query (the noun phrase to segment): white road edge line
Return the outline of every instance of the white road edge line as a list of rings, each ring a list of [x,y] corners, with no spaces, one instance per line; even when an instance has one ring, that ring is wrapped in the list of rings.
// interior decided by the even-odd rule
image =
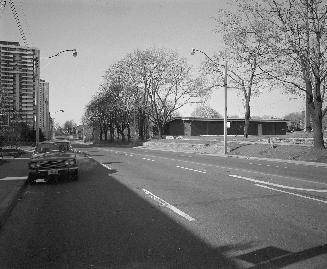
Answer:
[[[271,190],[274,190],[275,191],[284,193],[295,196],[307,199],[320,202],[326,204],[327,204],[327,201],[326,200],[322,200],[314,198],[307,196],[294,193],[281,190],[277,189],[262,185],[258,184],[255,184],[256,186]]]
[[[230,175],[228,176],[241,179],[255,183],[264,184],[270,186],[278,187],[284,189],[296,190],[301,191],[314,192],[323,193],[327,193],[327,189],[315,189],[301,188],[284,185],[272,183],[270,182],[263,181],[250,178],[236,175]]]
[[[102,166],[109,170],[113,170],[106,164],[101,163]]]
[[[149,191],[143,188],[142,191],[151,198],[156,201],[161,205],[171,210],[175,213],[186,219],[191,222],[194,221],[196,221],[197,220],[193,218],[187,214],[170,204],[159,197],[155,195]]]
[[[3,157],[0,159],[7,160],[28,160],[31,158],[19,157],[16,158],[12,157]]]

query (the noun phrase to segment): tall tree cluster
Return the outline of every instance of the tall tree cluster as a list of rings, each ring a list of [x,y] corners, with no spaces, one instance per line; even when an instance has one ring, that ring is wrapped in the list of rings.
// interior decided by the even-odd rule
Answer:
[[[190,68],[185,59],[181,57],[174,51],[166,49],[154,49],[138,50],[130,53],[107,69],[103,78],[103,83],[100,85],[98,93],[94,96],[86,108],[85,119],[90,125],[99,127],[100,133],[100,139],[108,140],[107,134],[111,140],[115,140],[115,135],[123,140],[127,139],[130,140],[132,136],[139,139],[144,140],[149,137],[151,126],[160,138],[166,123],[176,114],[178,109],[201,95],[201,92],[197,86],[197,82],[190,77]]]
[[[249,21],[249,23],[261,24],[266,30],[255,34],[264,44],[269,62],[266,66],[262,66],[261,69],[267,76],[272,81],[294,94],[304,94],[306,97],[306,107],[312,121],[314,144],[315,149],[323,149],[324,145],[322,124],[322,120],[327,110],[325,100],[326,102],[327,52],[327,5],[326,1],[320,0],[296,0],[290,1],[282,0],[262,1],[256,1],[254,6],[253,1],[241,2],[242,7],[245,12],[252,14],[255,20]]]
[[[244,135],[247,135],[247,123],[250,116],[250,105],[251,95],[273,87],[278,87],[291,94],[306,96],[306,109],[308,113],[307,122],[311,119],[313,129],[314,145],[316,149],[324,149],[322,120],[327,111],[326,102],[327,70],[327,4],[325,0],[235,0],[233,9],[220,11],[216,19],[217,25],[217,30],[223,37],[225,48],[217,53],[213,61],[207,61],[206,70],[213,71],[207,66],[218,69],[221,64],[228,65],[228,71],[229,87],[240,89],[243,94],[245,113],[245,122]]]

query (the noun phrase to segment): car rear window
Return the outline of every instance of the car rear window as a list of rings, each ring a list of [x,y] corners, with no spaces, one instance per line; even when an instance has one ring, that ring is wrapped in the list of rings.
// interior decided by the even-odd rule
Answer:
[[[43,153],[55,151],[59,151],[59,145],[54,143],[51,143],[47,144],[39,144],[36,149],[36,152],[41,153]]]

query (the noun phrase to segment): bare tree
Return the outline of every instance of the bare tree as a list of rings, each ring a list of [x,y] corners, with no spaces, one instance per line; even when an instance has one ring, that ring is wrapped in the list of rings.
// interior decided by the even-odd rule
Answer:
[[[227,64],[228,68],[228,88],[238,89],[242,97],[245,112],[244,115],[245,122],[244,127],[244,137],[248,136],[249,121],[251,117],[250,103],[252,97],[258,95],[261,91],[264,80],[262,71],[257,66],[265,61],[265,54],[262,42],[256,36],[254,32],[260,32],[263,30],[260,24],[249,24],[248,21],[249,18],[247,14],[244,14],[240,8],[236,7],[230,10],[219,10],[215,19],[216,23],[216,32],[223,37],[225,48],[221,50],[211,58],[207,57],[209,60],[204,64],[203,69],[206,75],[210,74],[215,86],[221,86],[223,78],[223,69]],[[212,76],[215,71],[219,71],[218,76]]]
[[[325,0],[295,0],[291,1],[285,0],[263,0],[249,1],[238,1],[245,14],[251,14],[249,21],[249,25],[260,23],[265,30],[258,32],[254,31],[258,39],[265,44],[266,54],[269,55],[270,66],[261,67],[268,77],[274,81],[283,85],[288,90],[294,93],[304,93],[306,96],[306,106],[311,117],[313,127],[314,149],[323,149],[324,145],[322,125],[322,120],[327,110],[324,101],[326,97],[327,55],[327,4]]]
[[[190,101],[198,96],[196,87],[194,87],[195,83],[190,77],[190,69],[184,58],[179,57],[177,53],[171,50],[165,49],[149,49],[145,50],[137,50],[129,54],[124,58],[108,69],[104,78],[106,83],[109,84],[117,80],[122,89],[125,105],[132,111],[137,111],[137,116],[140,138],[144,141],[146,134],[145,134],[148,124],[148,118],[156,126],[160,137],[164,125],[176,112],[179,109]]]

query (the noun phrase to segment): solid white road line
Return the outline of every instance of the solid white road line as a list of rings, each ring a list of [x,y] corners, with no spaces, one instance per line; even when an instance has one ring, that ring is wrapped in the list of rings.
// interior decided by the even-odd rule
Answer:
[[[101,163],[102,166],[109,170],[113,170],[112,169],[109,165]]]
[[[283,189],[287,189],[300,191],[315,192],[323,193],[327,193],[327,189],[317,189],[301,188],[284,185],[272,183],[270,182],[263,181],[250,178],[236,175],[230,175],[228,176],[241,179],[255,183],[264,184],[270,186],[278,187]]]
[[[0,159],[7,160],[28,160],[31,158],[21,157],[16,157],[18,158],[10,157],[3,157]]]
[[[27,176],[22,176],[24,177],[8,177],[0,178],[0,181],[4,181],[17,180],[26,180],[27,178]]]
[[[170,204],[159,197],[155,195],[149,191],[143,188],[142,191],[146,194],[151,198],[159,203],[160,205],[165,207],[171,210],[175,213],[181,216],[191,222],[196,220],[187,214]]]
[[[256,186],[271,190],[284,193],[295,196],[311,200],[320,202],[326,204],[327,204],[327,200],[323,200],[307,196],[295,193],[285,191],[273,188],[259,184],[255,184]]]

